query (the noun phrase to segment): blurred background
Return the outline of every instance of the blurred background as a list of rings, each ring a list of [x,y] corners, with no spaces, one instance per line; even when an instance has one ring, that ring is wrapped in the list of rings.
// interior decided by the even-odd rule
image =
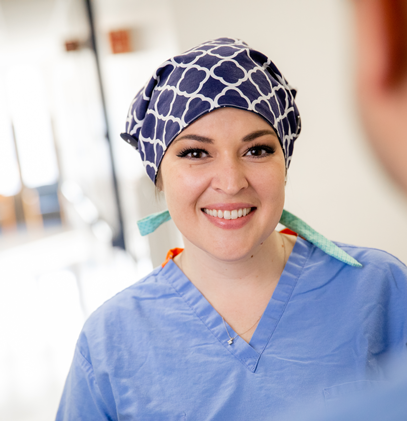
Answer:
[[[108,298],[145,275],[162,262],[168,249],[182,245],[181,236],[171,221],[148,238],[139,236],[136,219],[165,208],[165,201],[157,196],[136,152],[120,138],[131,100],[157,66],[170,56],[211,38],[226,36],[241,38],[270,57],[299,92],[297,98],[302,117],[303,127],[288,175],[286,207],[332,240],[385,249],[406,263],[407,203],[385,175],[363,138],[363,131],[359,123],[353,83],[353,32],[351,4],[342,0],[222,0],[201,2],[189,0],[0,0],[0,419],[16,421],[46,421],[54,418],[78,334],[88,315]]]

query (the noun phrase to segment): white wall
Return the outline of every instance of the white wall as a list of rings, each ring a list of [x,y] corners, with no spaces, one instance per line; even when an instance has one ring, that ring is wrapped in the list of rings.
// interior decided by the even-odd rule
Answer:
[[[353,93],[352,44],[353,39],[352,12],[350,3],[342,0],[253,0],[249,2],[242,0],[208,0],[201,2],[194,0],[172,0],[173,10],[180,50],[184,50],[206,40],[222,36],[239,37],[271,58],[291,83],[298,88],[297,102],[302,115],[303,131],[297,142],[288,178],[286,207],[332,240],[385,249],[407,263],[407,248],[404,243],[407,232],[407,200],[395,188],[384,173],[363,138],[363,133],[358,121],[357,110]]]

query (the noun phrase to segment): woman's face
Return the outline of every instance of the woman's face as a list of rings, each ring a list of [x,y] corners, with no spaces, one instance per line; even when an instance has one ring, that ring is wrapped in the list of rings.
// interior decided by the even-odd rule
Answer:
[[[170,214],[176,225],[184,237],[186,246],[190,243],[220,260],[235,261],[249,257],[270,235],[278,224],[283,209],[285,193],[285,162],[283,152],[273,128],[261,117],[251,112],[232,108],[222,108],[207,114],[197,120],[181,132],[166,151],[160,169],[160,186],[164,191]]]

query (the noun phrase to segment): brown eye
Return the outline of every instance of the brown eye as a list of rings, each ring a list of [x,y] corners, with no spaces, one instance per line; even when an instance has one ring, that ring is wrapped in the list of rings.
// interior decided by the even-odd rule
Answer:
[[[265,151],[259,148],[252,148],[254,149],[250,149],[247,154],[253,156],[261,156],[264,152]]]
[[[193,158],[202,158],[205,153],[202,151],[193,151],[188,154],[189,155]]]
[[[266,145],[261,145],[257,146],[254,146],[247,150],[246,155],[247,156],[260,157],[264,157],[274,153],[274,149]]]

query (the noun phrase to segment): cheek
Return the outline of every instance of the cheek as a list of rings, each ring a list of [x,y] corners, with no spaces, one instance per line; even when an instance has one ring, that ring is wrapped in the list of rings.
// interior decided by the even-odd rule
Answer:
[[[198,199],[206,189],[208,184],[207,179],[203,174],[198,174],[198,171],[191,171],[190,167],[184,169],[184,166],[175,166],[175,165],[168,168],[164,168],[163,174],[164,180],[172,180],[169,182],[164,183],[164,192],[170,213],[173,208],[174,215],[180,212],[186,217],[188,212],[195,208],[196,203]]]
[[[255,174],[252,178],[251,183],[256,190],[263,199],[267,199],[274,200],[278,199],[280,196],[284,198],[285,192],[285,164],[275,167],[269,168],[259,173]]]

